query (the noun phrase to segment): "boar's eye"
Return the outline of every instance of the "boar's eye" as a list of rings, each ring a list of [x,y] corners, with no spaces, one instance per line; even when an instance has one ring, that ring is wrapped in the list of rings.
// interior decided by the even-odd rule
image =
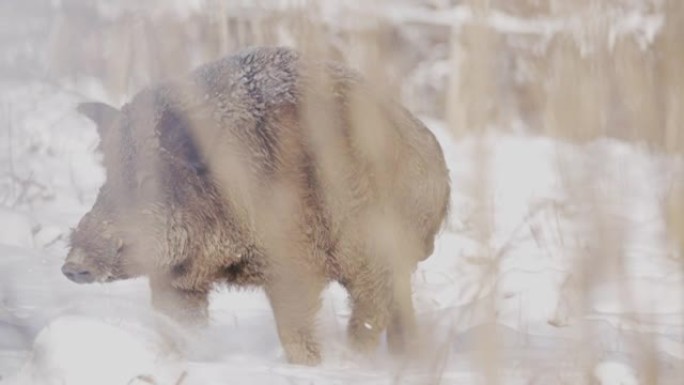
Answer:
[[[123,240],[119,238],[117,241],[116,247],[116,251],[117,253],[121,253],[122,252],[124,248],[124,244]]]
[[[151,177],[148,175],[138,175],[136,178],[136,184],[137,188],[141,190],[144,189],[145,185],[151,180]]]
[[[156,190],[155,179],[151,175],[147,174],[143,174],[136,177],[136,188],[140,198],[147,201],[154,200],[157,196],[158,191]]]

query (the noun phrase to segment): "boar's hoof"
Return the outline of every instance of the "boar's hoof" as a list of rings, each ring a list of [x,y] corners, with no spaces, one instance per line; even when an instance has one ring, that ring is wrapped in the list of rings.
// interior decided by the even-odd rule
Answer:
[[[69,279],[77,283],[90,283],[94,282],[94,276],[91,271],[85,268],[74,263],[65,263],[62,269],[63,274]]]
[[[349,321],[348,330],[348,338],[350,345],[354,351],[364,355],[373,354],[377,349],[380,339],[380,333],[385,327],[377,327],[366,321],[361,322],[360,320],[353,318]]]
[[[318,345],[313,342],[309,344],[286,344],[284,347],[288,363],[298,365],[315,366],[321,364],[321,357]]]

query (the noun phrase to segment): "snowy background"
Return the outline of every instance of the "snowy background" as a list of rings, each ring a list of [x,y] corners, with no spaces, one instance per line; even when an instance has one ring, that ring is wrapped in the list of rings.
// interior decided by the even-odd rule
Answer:
[[[684,19],[684,8],[667,1],[582,1],[575,7],[552,1],[495,1],[483,10],[479,1],[402,1],[367,4],[357,1],[73,1],[11,0],[0,4],[0,339],[0,384],[322,384],[472,384],[476,383],[535,384],[680,384],[684,375],[684,266],[682,262],[684,166],[681,155],[682,107],[670,100],[684,97],[684,81],[673,69],[683,58],[670,48],[671,24]],[[60,272],[69,231],[91,206],[104,179],[94,126],[73,110],[78,102],[95,99],[120,105],[145,84],[249,44],[278,43],[305,48],[311,31],[318,31],[333,55],[374,76],[383,76],[410,109],[420,115],[444,147],[452,179],[452,207],[449,222],[438,239],[434,255],[420,265],[414,276],[414,298],[423,345],[418,359],[404,363],[390,358],[383,347],[371,358],[356,357],[345,345],[345,329],[349,313],[345,291],[335,284],[326,291],[318,324],[325,356],[322,366],[311,368],[286,365],[268,304],[262,292],[217,290],[211,301],[211,327],[191,335],[151,310],[145,279],[83,286],[71,283]]]

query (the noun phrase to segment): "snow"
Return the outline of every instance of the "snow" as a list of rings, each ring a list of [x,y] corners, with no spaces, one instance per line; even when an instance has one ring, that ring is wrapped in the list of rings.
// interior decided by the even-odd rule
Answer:
[[[30,359],[22,369],[15,380],[17,384],[108,384],[126,384],[140,376],[149,373],[158,373],[171,370],[173,361],[161,355],[165,348],[163,341],[155,341],[159,336],[150,330],[130,325],[121,320],[106,322],[95,318],[79,316],[63,316],[54,320],[39,333],[34,342]]]
[[[633,370],[628,366],[623,363],[610,361],[605,361],[597,365],[594,369],[593,373],[598,382],[599,385],[638,385],[639,383]]]
[[[0,228],[4,230],[0,234],[0,244],[29,248],[33,247],[33,238],[32,234],[34,226],[30,217],[23,213],[0,207]]]

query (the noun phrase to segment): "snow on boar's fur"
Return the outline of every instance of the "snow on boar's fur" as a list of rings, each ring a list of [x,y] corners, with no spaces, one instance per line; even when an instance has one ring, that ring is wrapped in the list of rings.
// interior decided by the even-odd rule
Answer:
[[[143,90],[119,110],[101,103],[81,103],[78,110],[97,124],[107,178],[91,211],[84,215],[71,237],[71,249],[62,270],[69,279],[81,283],[109,281],[148,275],[154,307],[181,321],[191,323],[206,323],[209,292],[214,284],[263,287],[272,306],[281,342],[290,363],[317,364],[321,359],[313,328],[321,292],[330,280],[339,282],[349,292],[352,313],[348,328],[350,344],[361,351],[373,351],[382,332],[387,329],[390,351],[403,352],[413,336],[414,322],[410,277],[417,263],[432,254],[434,239],[446,215],[450,190],[448,172],[440,146],[430,131],[404,108],[378,92],[356,73],[336,63],[307,60],[293,50],[282,48],[252,48],[201,67],[185,78],[158,84]]]

